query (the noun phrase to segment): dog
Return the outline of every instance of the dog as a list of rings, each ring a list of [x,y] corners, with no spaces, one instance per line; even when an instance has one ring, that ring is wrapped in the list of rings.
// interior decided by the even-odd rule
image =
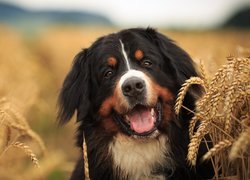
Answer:
[[[174,104],[179,90],[184,82],[192,76],[199,76],[189,55],[172,40],[152,28],[133,28],[123,30],[117,33],[110,34],[99,38],[88,48],[84,49],[76,55],[71,69],[64,81],[59,97],[59,108],[58,119],[61,124],[68,122],[76,112],[78,128],[77,135],[77,145],[82,151],[84,139],[86,140],[89,172],[90,179],[96,180],[100,179],[104,180],[121,179],[133,180],[166,179],[207,179],[213,177],[211,162],[203,163],[198,162],[196,167],[190,167],[186,160],[189,139],[188,134],[188,127],[189,121],[192,117],[192,113],[183,108],[178,116],[174,111]],[[187,94],[182,104],[189,109],[194,111],[196,96],[202,92],[199,87],[194,87]],[[81,156],[70,179],[85,179],[83,154]],[[205,154],[205,150],[201,148],[199,155]]]

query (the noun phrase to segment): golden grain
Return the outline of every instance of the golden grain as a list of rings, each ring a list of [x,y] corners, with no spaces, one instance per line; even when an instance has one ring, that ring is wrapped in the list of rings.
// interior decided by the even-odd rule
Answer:
[[[26,145],[22,142],[18,141],[18,139],[24,136],[28,136],[35,142],[39,145],[42,153],[46,152],[45,151],[45,147],[43,142],[39,136],[30,128],[27,121],[26,120],[13,106],[11,108],[11,103],[5,99],[4,101],[1,101],[0,105],[1,121],[0,128],[1,132],[0,133],[0,157],[3,157],[6,152],[10,147],[14,147],[23,150],[31,159],[31,160],[36,167],[39,167],[38,160],[36,156],[28,145]],[[15,138],[11,140],[11,134],[12,130],[17,132]]]
[[[199,70],[201,78],[204,82],[204,85],[207,90],[208,88],[208,81],[209,79],[207,74],[205,70],[205,67],[202,61],[200,59],[200,72]]]
[[[8,142],[7,133],[7,127],[2,125],[0,125],[0,155],[2,151],[3,152]]]
[[[84,169],[84,176],[86,180],[90,180],[89,171],[89,167],[88,158],[87,149],[86,140],[83,132],[83,147],[82,145],[83,155]]]
[[[204,82],[201,78],[197,77],[192,77],[186,81],[182,86],[178,94],[175,105],[175,110],[176,114],[179,114],[182,104],[183,101],[185,96],[191,85],[197,84],[202,86],[205,87]]]
[[[202,115],[197,113],[197,115],[193,117],[190,121],[189,126],[189,137],[191,138],[193,135],[196,124],[199,120],[199,118],[198,117]]]
[[[203,83],[207,82],[206,93],[196,102],[196,111],[190,122],[189,127],[190,145],[189,143],[188,150],[187,159],[192,166],[196,166],[198,150],[202,140],[208,134],[214,144],[203,157],[203,160],[208,159],[212,156],[214,156],[214,169],[217,173],[218,168],[221,167],[221,177],[237,176],[246,179],[250,178],[250,164],[248,163],[250,160],[246,153],[249,148],[250,140],[250,121],[249,116],[250,108],[250,96],[249,92],[250,82],[250,59],[248,58],[230,56],[227,59],[227,64],[223,65],[215,74],[211,81],[208,80],[205,74],[203,65],[201,65],[201,75]],[[189,79],[183,85],[179,93],[176,104],[177,110],[181,104],[187,91],[191,84]],[[239,162],[234,164],[233,166],[229,168],[228,164],[230,164],[229,157],[231,160],[236,158],[238,157]],[[196,131],[193,130],[199,120],[199,124]],[[228,150],[230,150],[230,155]]]
[[[239,135],[238,140],[237,138],[235,142],[234,142],[229,155],[230,160],[233,160],[237,158],[238,156],[239,158],[240,153],[242,154],[249,148],[250,142],[250,127],[247,129]]]
[[[26,119],[13,107],[10,110],[9,105],[10,103],[7,100],[6,103],[1,105],[0,108],[2,112],[2,121],[4,126],[8,127],[8,131],[10,134],[11,129],[16,130],[18,131],[20,136],[28,136],[35,142],[39,145],[42,153],[45,153],[45,146],[42,140],[39,135],[38,135],[30,128]],[[8,136],[4,137],[8,139]],[[8,135],[8,133],[5,134]],[[8,105],[6,105],[7,103]]]
[[[202,158],[202,160],[206,160],[210,158],[215,155],[222,150],[225,150],[223,149],[227,148],[232,145],[232,142],[226,139],[224,140],[223,140],[216,144],[210,149],[209,150]]]
[[[199,146],[201,142],[204,137],[208,132],[208,121],[203,121],[199,126],[197,130],[193,136],[191,137],[190,142],[188,148],[187,160],[191,163],[191,165],[195,166],[196,164],[197,156],[199,148]]]
[[[34,165],[38,168],[40,167],[38,161],[38,160],[36,156],[30,148],[29,146],[24,144],[25,143],[17,142],[13,142],[15,143],[11,144],[11,146],[18,148],[24,151],[26,155],[27,154],[29,156]]]
[[[4,26],[0,25],[0,46],[2,50],[0,52],[0,97],[8,97],[0,99],[0,132],[7,122],[11,122],[12,126],[6,134],[2,134],[5,139],[0,139],[5,145],[7,141],[8,147],[13,141],[13,136],[19,133],[26,133],[21,129],[27,126],[9,110],[14,109],[18,111],[23,117],[28,118],[43,136],[48,144],[49,150],[44,158],[39,161],[41,168],[37,169],[32,166],[21,166],[26,162],[22,155],[22,151],[14,150],[14,154],[9,154],[0,159],[0,179],[48,179],[52,172],[59,172],[59,175],[63,175],[62,179],[66,179],[72,171],[77,151],[71,146],[65,143],[65,138],[72,141],[73,127],[72,123],[64,129],[63,133],[58,136],[52,122],[55,111],[55,100],[62,81],[69,69],[74,55],[82,48],[86,48],[98,37],[104,34],[110,33],[118,30],[103,28],[99,30],[87,27],[80,28],[60,27],[46,30],[42,33],[32,39],[24,38],[14,31]],[[225,56],[229,53],[233,54],[237,53],[249,57],[249,51],[250,43],[246,40],[250,38],[250,31],[234,31],[230,30],[226,31],[220,31],[192,32],[182,32],[164,31],[164,33],[177,41],[182,47],[188,51],[190,55],[196,59],[202,59],[205,64],[204,66],[210,76],[214,74],[217,70],[226,60]],[[224,134],[225,117],[223,112],[225,93],[230,86],[222,80],[226,78],[224,72],[218,75],[218,81],[211,86],[211,89],[215,88],[212,94],[210,89],[209,91],[210,95],[202,107],[200,115],[192,122],[202,121],[204,116],[210,117],[213,113],[215,115],[208,127],[212,127],[211,132],[214,135],[210,137],[215,144],[224,139],[235,140],[249,125],[249,104],[244,103],[246,108],[242,107],[240,112],[231,117],[232,126],[231,131],[225,138]],[[233,174],[226,174],[225,169],[228,162],[220,163],[224,159],[221,157],[227,158],[227,154],[223,150],[214,156],[215,169],[220,169],[223,165],[221,177],[217,173],[217,177],[223,179],[237,177]],[[244,156],[239,152],[238,164],[242,164],[242,168],[237,171],[242,174],[250,173],[249,159]],[[249,74],[249,65],[247,69],[241,62],[238,68],[242,73],[241,76],[243,82],[248,82]],[[242,93],[241,97],[250,96],[249,85],[242,83]],[[1,113],[2,103],[6,103],[7,99],[12,103],[5,106],[4,123],[3,122],[3,117]],[[218,104],[216,108],[212,108],[211,101]],[[206,81],[205,76],[201,73],[202,81]],[[32,148],[35,152],[37,141]],[[240,123],[233,118],[234,116],[239,119]],[[243,98],[245,102],[249,102],[249,99]],[[207,46],[199,46],[205,42]],[[242,173],[241,169],[248,169],[249,169]],[[247,179],[246,175],[239,179]],[[6,165],[11,163],[11,169]],[[220,112],[211,112],[216,109]],[[212,101],[210,96],[215,96]],[[242,158],[246,158],[243,164]],[[210,85],[212,81],[207,81]],[[19,164],[22,168],[20,172]],[[5,116],[7,112],[9,116]],[[192,135],[196,132],[192,131]],[[216,95],[220,92],[219,96]]]

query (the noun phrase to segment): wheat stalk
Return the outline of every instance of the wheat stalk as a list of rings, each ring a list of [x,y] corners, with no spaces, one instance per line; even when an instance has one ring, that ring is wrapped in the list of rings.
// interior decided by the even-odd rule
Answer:
[[[199,117],[202,115],[197,113],[197,115],[193,117],[190,121],[189,126],[189,137],[191,138],[193,135],[196,124],[199,120],[198,116]]]
[[[38,160],[36,156],[30,148],[29,146],[24,144],[25,143],[17,142],[16,142],[10,145],[16,148],[18,148],[24,151],[26,155],[27,154],[28,155],[35,166],[35,167],[39,168],[40,167],[39,164]]]
[[[4,99],[0,99],[0,131],[1,129],[0,136],[0,156],[2,157],[5,152],[11,147],[14,147],[23,150],[31,159],[31,160],[36,167],[39,167],[38,159],[29,146],[25,144],[22,142],[18,141],[18,139],[24,136],[28,136],[29,137],[40,146],[41,152],[44,153],[45,151],[45,147],[43,142],[39,136],[31,129],[27,121],[22,114],[17,111],[5,98]],[[14,130],[15,132],[15,139],[13,140],[11,139],[11,135]]]
[[[190,142],[188,146],[188,150],[187,159],[194,167],[196,164],[197,157],[199,146],[200,144],[202,139],[203,139],[205,134],[207,134],[208,130],[208,122],[206,121],[204,122],[199,126],[197,131],[191,138]]]
[[[2,151],[3,152],[6,146],[8,145],[10,137],[10,132],[8,127],[6,126],[2,126],[4,125],[0,126],[0,155]]]
[[[183,101],[186,94],[190,87],[190,86],[195,84],[200,85],[205,88],[204,82],[201,78],[197,77],[192,77],[186,81],[182,86],[177,96],[176,102],[175,105],[175,113],[178,114],[179,114],[182,104]]]
[[[240,151],[245,152],[250,144],[250,127],[247,129],[239,135],[238,139],[234,142],[229,155],[229,158],[232,160],[236,159],[238,156]]]
[[[206,87],[206,92],[196,103],[196,107],[195,112],[191,111],[194,115],[192,119],[190,120],[189,129],[190,142],[188,148],[187,161],[195,167],[197,160],[197,156],[202,139],[208,134],[214,144],[202,158],[203,161],[213,156],[213,165],[215,172],[219,169],[221,169],[221,176],[217,172],[216,179],[220,177],[238,176],[244,179],[250,178],[250,159],[247,153],[250,143],[250,121],[249,117],[250,107],[250,58],[237,58],[231,56],[227,58],[228,62],[219,69],[212,78],[211,81],[208,80],[201,63],[201,78],[202,82],[198,82]],[[179,113],[182,104],[186,94],[193,81],[194,77],[192,77],[191,80],[187,80],[183,85],[177,97],[175,109],[176,113]],[[237,158],[240,162],[233,165],[229,165],[230,163],[229,159],[233,160]],[[194,130],[197,124],[197,129],[195,132]]]
[[[82,146],[83,150],[83,154],[84,168],[84,172],[85,178],[86,180],[90,180],[89,171],[88,157],[87,152],[87,146],[85,136],[83,132],[83,148]]]
[[[11,131],[11,129],[14,129],[20,132],[20,136],[26,135],[24,136],[28,136],[37,143],[40,147],[42,153],[44,154],[45,152],[45,146],[39,135],[38,135],[29,127],[28,123],[24,117],[15,109],[14,108],[10,109],[8,106],[7,109],[4,109],[3,107],[2,113],[2,124],[9,128],[9,131]],[[2,106],[4,107],[6,106]]]
[[[232,145],[232,142],[226,139],[221,141],[215,145],[210,149],[209,150],[202,158],[202,160],[206,160],[210,158],[215,155],[222,150],[225,150],[223,149],[227,148]]]
[[[200,74],[201,78],[204,82],[204,85],[207,90],[209,87],[208,76],[205,70],[205,67],[202,61],[200,59]]]

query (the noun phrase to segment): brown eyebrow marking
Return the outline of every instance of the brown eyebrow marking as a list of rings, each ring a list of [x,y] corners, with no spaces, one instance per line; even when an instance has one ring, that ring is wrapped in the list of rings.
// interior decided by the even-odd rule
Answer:
[[[109,57],[107,61],[109,66],[114,67],[115,67],[117,63],[117,59],[115,57],[111,56],[112,57]]]
[[[144,56],[143,50],[142,52],[140,49],[139,49],[138,48],[135,52],[135,57],[139,62]]]

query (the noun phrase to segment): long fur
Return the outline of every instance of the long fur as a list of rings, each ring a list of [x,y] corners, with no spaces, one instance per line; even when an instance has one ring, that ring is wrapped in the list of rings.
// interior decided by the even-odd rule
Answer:
[[[139,28],[122,30],[115,34],[111,34],[100,38],[87,49],[83,50],[75,57],[72,68],[65,79],[59,97],[59,108],[58,119],[61,124],[68,122],[76,110],[78,126],[77,145],[82,150],[83,138],[83,132],[84,132],[88,149],[89,169],[91,179],[186,179],[202,179],[211,178],[213,175],[211,163],[198,163],[197,167],[191,168],[186,162],[187,147],[189,142],[188,131],[188,124],[192,114],[186,110],[182,109],[179,116],[174,115],[173,104],[177,94],[183,82],[192,76],[198,76],[190,56],[170,39],[150,28],[145,29]],[[122,56],[119,50],[119,40],[122,39],[131,61],[134,63],[133,66],[144,72],[150,77],[157,87],[161,87],[161,91],[169,91],[174,100],[163,105],[164,111],[164,120],[158,128],[160,135],[155,138],[147,139],[135,139],[125,134],[116,123],[112,120],[111,116],[105,117],[99,112],[104,102],[115,103],[114,89],[125,71],[119,60]],[[148,69],[144,69],[133,61],[132,49],[140,48],[154,60],[155,67]],[[111,79],[102,78],[102,71],[111,67],[106,67],[105,60],[111,55],[118,60],[117,69]],[[198,87],[194,87],[187,95],[183,104],[190,109],[194,111],[195,103],[195,98],[194,94],[198,95],[201,91]],[[81,156],[72,174],[71,179],[84,179],[83,160]],[[203,145],[200,151],[200,155],[205,154],[205,149]]]

